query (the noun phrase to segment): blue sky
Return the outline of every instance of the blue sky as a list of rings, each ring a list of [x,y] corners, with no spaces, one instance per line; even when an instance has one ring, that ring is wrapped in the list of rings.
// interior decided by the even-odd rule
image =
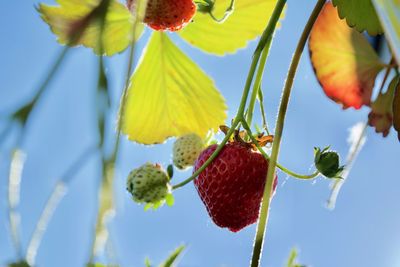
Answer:
[[[291,248],[295,246],[299,248],[301,262],[317,267],[400,267],[400,230],[399,195],[400,182],[398,169],[400,145],[393,130],[385,140],[368,128],[368,140],[339,196],[336,209],[331,211],[324,207],[329,194],[329,181],[319,178],[314,181],[297,181],[279,172],[279,185],[272,205],[262,266],[282,266]],[[157,264],[174,248],[181,244],[188,245],[180,266],[190,267],[219,266],[239,267],[248,265],[255,229],[253,225],[236,234],[216,227],[208,216],[192,184],[175,192],[176,206],[162,208],[156,212],[144,212],[142,207],[132,202],[125,190],[125,178],[130,170],[148,161],[159,162],[165,165],[170,164],[172,140],[163,145],[147,147],[124,141],[122,145],[115,186],[117,197],[117,214],[111,226],[112,238],[121,266],[142,266],[147,255]],[[23,245],[25,249],[44,204],[56,182],[68,167],[86,147],[96,142],[95,119],[96,59],[88,49],[76,48],[70,53],[65,64],[38,106],[23,147],[28,156],[23,176],[21,205]],[[306,51],[300,64],[288,112],[280,158],[281,163],[301,173],[309,172],[313,157],[313,147],[330,145],[345,158],[348,148],[347,141],[348,129],[356,123],[365,120],[369,110],[343,110],[324,95],[315,78]],[[5,1],[0,10],[1,60],[0,89],[0,118],[9,110],[14,110],[31,96],[49,64],[61,48],[35,10],[36,1]],[[93,156],[73,180],[44,237],[37,259],[37,266],[61,267],[82,266],[88,258],[95,219],[97,188],[100,180],[99,158]],[[302,28],[313,6],[313,1],[301,1],[289,0],[286,17],[276,35],[267,65],[263,88],[269,122],[274,123],[279,100],[290,60]],[[215,81],[228,103],[230,120],[237,109],[255,42],[235,55],[218,57],[207,55],[174,37],[177,44],[197,62]],[[7,225],[6,184],[9,161],[8,153],[14,138],[10,136],[0,149],[0,266],[15,258]],[[106,61],[114,95],[113,103],[116,107],[121,91],[127,56],[125,52]],[[181,180],[189,176],[190,172],[178,172],[173,179]],[[140,43],[137,49],[143,49],[145,38]],[[261,121],[258,114],[254,120]],[[0,121],[1,130],[5,121]],[[115,113],[109,116],[114,119]]]

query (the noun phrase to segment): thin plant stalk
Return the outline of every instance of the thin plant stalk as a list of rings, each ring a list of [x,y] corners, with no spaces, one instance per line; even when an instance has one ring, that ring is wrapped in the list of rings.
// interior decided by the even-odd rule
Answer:
[[[96,147],[91,147],[84,151],[62,176],[62,177],[56,184],[52,192],[47,201],[36,225],[34,231],[30,240],[28,246],[25,258],[30,266],[34,266],[35,264],[36,256],[45,232],[59,204],[67,192],[68,188],[74,177],[76,177],[77,172],[82,169],[82,168],[93,153],[98,151]]]
[[[365,124],[361,126],[362,128],[356,142],[355,141],[354,146],[351,146],[347,158],[346,163],[346,167],[342,175],[342,179],[337,179],[333,182],[330,196],[327,202],[327,208],[330,209],[334,209],[335,207],[337,198],[341,188],[344,183],[348,177],[354,164],[366,141],[366,134],[368,126],[368,123],[363,123]]]
[[[260,60],[261,54],[264,49],[268,45],[268,41],[272,38],[286,2],[286,0],[279,0],[276,5],[267,26],[264,31],[254,52],[252,62],[249,71],[245,86],[243,92],[240,104],[237,114],[232,124],[230,129],[223,140],[219,145],[207,161],[190,177],[182,182],[178,184],[173,186],[173,190],[179,188],[185,185],[193,180],[215,159],[228,141],[230,137],[234,132],[236,128],[244,118],[245,109],[248,98],[255,74],[258,65]]]
[[[99,202],[99,206],[95,229],[95,235],[91,247],[91,251],[90,262],[93,262],[96,252],[103,249],[107,242],[108,236],[107,224],[108,220],[114,213],[112,200],[113,196],[112,186],[115,173],[115,166],[120,145],[122,125],[122,115],[125,109],[128,89],[129,89],[130,77],[132,73],[134,63],[136,43],[136,32],[137,26],[143,19],[147,5],[147,0],[142,0],[138,2],[136,7],[138,11],[133,26],[133,30],[132,34],[134,39],[130,47],[129,52],[127,68],[124,87],[120,103],[120,108],[118,114],[116,134],[116,138],[111,156],[108,160],[103,156],[103,178],[100,187],[98,196]]]
[[[290,170],[287,168],[276,162],[276,166],[284,172],[293,177],[297,179],[306,180],[314,179],[316,177],[320,174],[319,171],[315,171],[314,173],[310,174],[302,175]],[[267,161],[268,160],[270,159],[269,155],[264,151],[256,139],[253,135],[251,129],[245,120],[242,120],[242,124],[248,135],[253,143],[264,157]]]
[[[261,257],[265,236],[270,204],[277,161],[279,153],[285,119],[294,80],[298,65],[308,37],[315,22],[326,1],[324,0],[318,0],[306,25],[302,33],[292,60],[284,87],[278,114],[278,118],[277,120],[274,140],[269,164],[268,173],[266,179],[266,184],[264,189],[263,198],[260,209],[260,216],[257,227],[254,243],[251,263],[251,267],[256,267],[260,266]]]
[[[32,111],[43,94],[55,76],[66,56],[69,48],[63,48],[52,65],[48,70],[46,77],[39,86],[33,99],[27,104],[15,112],[12,119],[20,121],[22,128],[18,138],[13,152],[11,158],[10,168],[8,180],[8,215],[12,238],[13,243],[18,257],[22,259],[23,255],[20,238],[20,215],[18,209],[20,198],[20,187],[25,159],[25,155],[20,148],[23,144],[24,137],[27,130],[28,122],[31,118]]]
[[[256,78],[254,83],[253,88],[252,94],[250,99],[248,111],[247,116],[247,122],[250,126],[252,125],[252,121],[254,109],[257,97],[259,93],[259,90],[261,90],[261,85],[266,62],[268,57],[269,52],[272,42],[272,37],[268,39],[266,46],[263,50],[261,56],[259,66],[257,72]],[[263,111],[263,115],[265,118],[265,115]]]

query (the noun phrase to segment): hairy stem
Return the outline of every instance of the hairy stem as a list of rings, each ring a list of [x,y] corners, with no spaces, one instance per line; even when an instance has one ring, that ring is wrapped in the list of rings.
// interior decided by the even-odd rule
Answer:
[[[116,160],[119,146],[122,127],[123,116],[126,106],[127,95],[130,83],[130,78],[132,73],[134,62],[136,46],[136,40],[134,39],[130,47],[128,59],[127,70],[125,74],[125,82],[123,91],[120,102],[120,107],[118,113],[117,124],[116,137],[116,141],[114,145],[113,153],[110,160],[114,163]],[[133,38],[137,38],[136,37],[136,30],[137,26],[143,19],[146,11],[147,5],[148,0],[139,0],[136,7],[137,9],[137,16],[134,23],[133,28],[133,34],[132,32]]]
[[[299,174],[283,166],[277,162],[276,166],[284,172],[293,177],[299,179],[303,180],[307,180],[312,179],[316,177],[320,174],[319,171],[315,171],[314,173],[305,175]],[[242,120],[242,124],[247,133],[251,140],[260,152],[264,157],[265,159],[269,160],[270,156],[265,152],[259,144],[255,137],[253,135],[251,129],[245,120]]]
[[[209,14],[214,21],[221,24],[225,22],[234,11],[234,8],[235,0],[231,0],[231,2],[229,6],[227,8],[222,18],[218,19],[213,13],[211,9],[209,13]]]
[[[247,115],[247,122],[250,126],[252,125],[252,121],[254,109],[259,90],[261,90],[261,85],[264,71],[266,62],[268,56],[272,41],[272,35],[268,40],[266,46],[263,50],[261,55],[260,62],[258,68],[256,78],[253,87],[253,89],[249,104]],[[265,118],[265,115],[263,111],[263,118]]]
[[[230,129],[223,140],[218,146],[214,152],[206,162],[190,177],[184,181],[172,187],[174,189],[180,188],[193,180],[215,159],[223,148],[236,128],[239,124],[244,118],[244,113],[249,93],[260,58],[262,52],[267,45],[269,40],[271,39],[275,30],[278,21],[285,5],[286,0],[279,0],[274,10],[270,20],[260,39],[260,40],[256,49],[254,52],[252,61],[246,82],[243,92],[240,104],[237,114],[232,125]]]
[[[266,184],[264,190],[263,199],[260,210],[260,216],[256,232],[251,263],[251,267],[256,267],[260,266],[260,262],[268,218],[270,202],[272,193],[275,171],[280,148],[286,113],[289,102],[292,87],[299,62],[310,32],[321,10],[325,3],[325,0],[318,0],[318,1],[302,33],[296,49],[290,66],[285,84],[279,109],[273,146],[269,164],[268,172],[266,180]]]
[[[193,180],[211,163],[218,155],[225,145],[229,140],[238,125],[239,121],[240,120],[236,119],[231,126],[230,130],[228,132],[224,138],[213,153],[201,167],[196,171],[187,179],[180,183],[175,185],[172,187],[174,190],[184,186]]]

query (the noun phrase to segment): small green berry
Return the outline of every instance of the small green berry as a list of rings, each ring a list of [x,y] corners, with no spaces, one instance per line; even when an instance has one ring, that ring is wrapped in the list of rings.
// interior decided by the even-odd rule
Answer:
[[[339,156],[336,152],[332,151],[329,150],[329,147],[327,147],[322,150],[319,148],[314,148],[315,156],[315,165],[319,172],[323,175],[328,178],[341,178],[342,173],[344,169],[344,166],[340,166],[339,163]]]
[[[129,175],[127,181],[127,189],[132,195],[133,200],[138,203],[157,204],[165,200],[166,197],[170,192],[169,178],[166,172],[162,169],[160,165],[156,164],[147,163],[132,171]]]
[[[173,146],[173,162],[175,166],[179,169],[185,169],[194,165],[195,162],[202,151],[204,147],[203,141],[198,135],[194,134],[188,134],[178,138],[175,142]]]

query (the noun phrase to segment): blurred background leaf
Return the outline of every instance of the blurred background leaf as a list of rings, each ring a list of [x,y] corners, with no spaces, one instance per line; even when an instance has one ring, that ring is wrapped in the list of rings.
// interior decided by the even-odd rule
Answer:
[[[137,25],[138,29],[133,32],[134,17],[126,7],[121,3],[115,0],[110,0],[110,4],[107,10],[106,19],[104,26],[104,30],[102,39],[103,43],[98,42],[98,38],[101,28],[101,12],[105,12],[101,9],[100,0],[84,0],[80,1],[62,0],[58,0],[59,6],[51,6],[44,4],[40,4],[38,9],[43,19],[50,27],[54,34],[56,34],[60,44],[67,45],[83,45],[92,49],[98,55],[102,49],[105,54],[110,56],[116,53],[123,52],[133,40],[133,35],[135,31],[136,39],[140,37],[143,27],[142,23]],[[78,32],[82,29],[84,29],[82,33]],[[76,38],[78,34],[80,37]]]

